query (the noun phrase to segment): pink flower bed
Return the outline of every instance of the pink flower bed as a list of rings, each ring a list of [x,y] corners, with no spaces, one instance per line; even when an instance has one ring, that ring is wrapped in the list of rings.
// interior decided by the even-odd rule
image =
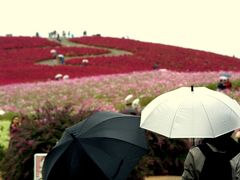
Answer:
[[[120,106],[124,105],[124,98],[131,93],[136,98],[144,99],[145,98],[153,98],[163,93],[179,87],[192,85],[197,86],[203,86],[206,84],[214,82],[218,82],[218,76],[223,72],[182,72],[164,71],[158,70],[160,71],[149,71],[129,73],[130,74],[104,75],[96,76],[57,81],[53,81],[30,83],[23,83],[11,85],[0,86],[0,108],[6,111],[18,112],[21,111],[27,113],[34,112],[34,109],[43,106],[46,101],[50,102],[60,108],[68,104],[73,104],[77,110],[81,109],[84,104],[84,109],[88,109],[92,110],[100,107],[103,110],[117,111]],[[240,91],[228,91],[228,95],[234,98],[240,103]],[[228,72],[232,75],[230,80],[237,80],[240,76],[240,72]]]

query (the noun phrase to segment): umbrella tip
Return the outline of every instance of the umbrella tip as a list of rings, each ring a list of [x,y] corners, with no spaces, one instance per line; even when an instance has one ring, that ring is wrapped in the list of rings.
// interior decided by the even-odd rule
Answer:
[[[194,90],[193,87],[195,86],[191,85],[191,92],[195,91]]]

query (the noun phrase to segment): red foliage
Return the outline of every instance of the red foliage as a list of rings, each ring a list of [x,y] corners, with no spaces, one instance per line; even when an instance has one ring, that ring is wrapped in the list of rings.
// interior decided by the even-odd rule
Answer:
[[[229,71],[240,71],[240,59],[208,52],[197,50],[178,47],[174,46],[152,43],[144,42],[128,39],[122,39],[107,37],[103,37],[95,36],[89,37],[85,36],[80,38],[72,38],[71,41],[85,44],[89,44],[94,45],[119,49],[126,50],[134,53],[134,58],[139,59],[146,62],[147,66],[151,66],[157,63],[160,68],[168,69],[176,71],[191,71],[218,71],[222,70]]]
[[[59,46],[61,45],[57,43],[52,41],[47,40],[46,38],[42,38],[38,37],[39,38],[33,37],[0,37],[0,49],[6,49],[23,48],[41,47],[52,46]]]
[[[132,55],[92,57],[88,55],[99,55],[110,52],[105,49],[69,47],[63,47],[59,44],[44,38],[30,37],[0,37],[0,85],[25,82],[44,81],[51,79],[58,73],[64,74],[68,74],[70,78],[106,74],[127,73],[135,71],[153,70],[153,66],[157,64],[157,67],[177,71],[191,71],[189,72],[198,71],[240,71],[240,60],[235,58],[202,51],[160,44],[143,42],[129,39],[121,39],[117,38],[93,36],[91,37],[84,36],[84,37],[70,39],[71,41],[83,44],[94,45],[101,47],[106,47],[119,49],[128,51],[132,53]],[[45,60],[51,60],[52,58],[50,50],[54,48],[58,52],[65,55],[66,58],[73,57],[73,59],[68,60],[65,65],[51,66],[37,64],[37,62]],[[86,65],[82,65],[82,60],[86,55],[90,63]]]

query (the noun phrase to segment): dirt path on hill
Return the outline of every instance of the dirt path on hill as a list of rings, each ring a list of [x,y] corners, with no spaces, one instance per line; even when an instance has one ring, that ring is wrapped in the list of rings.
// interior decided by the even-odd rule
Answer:
[[[71,42],[66,39],[62,39],[61,41],[61,45],[64,47],[83,47],[88,48],[101,49],[110,51],[109,53],[97,55],[87,55],[79,56],[65,57],[64,60],[66,61],[75,58],[85,58],[92,57],[109,56],[115,56],[128,55],[132,55],[132,53],[128,51],[122,50],[111,48],[101,47],[92,45],[88,45],[77,43]],[[59,64],[58,60],[54,59],[47,59],[49,60],[44,60],[37,63],[37,64],[53,66],[55,65],[59,65]]]

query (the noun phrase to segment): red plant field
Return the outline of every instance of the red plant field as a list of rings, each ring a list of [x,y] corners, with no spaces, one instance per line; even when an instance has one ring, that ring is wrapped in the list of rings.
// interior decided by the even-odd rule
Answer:
[[[109,37],[85,36],[84,37],[68,39],[70,41],[81,44],[90,45],[92,47],[66,46],[58,42],[52,41],[45,38],[31,37],[0,37],[0,85],[27,82],[45,81],[52,79],[57,73],[68,74],[71,78],[97,75],[104,74],[129,73],[135,71],[149,71],[153,70],[153,67],[158,68],[186,72],[221,71],[240,71],[240,59],[235,58],[202,51],[160,44],[144,42],[128,39],[113,38]],[[49,60],[49,61],[53,60],[50,51],[53,48],[66,57],[66,63],[63,65],[58,65],[52,66],[48,65],[38,64],[39,62]],[[109,51],[105,48],[113,48],[116,50],[124,50],[132,53],[120,55],[111,55]],[[82,65],[82,60],[86,58],[90,61],[87,65]]]

